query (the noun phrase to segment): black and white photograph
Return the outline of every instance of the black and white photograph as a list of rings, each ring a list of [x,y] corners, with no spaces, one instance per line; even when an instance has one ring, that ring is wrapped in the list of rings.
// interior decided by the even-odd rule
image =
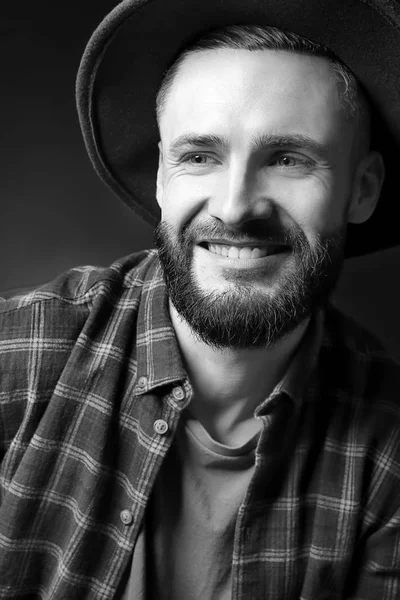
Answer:
[[[107,0],[61,3],[20,1],[2,6],[0,17],[0,250],[0,600],[400,600],[400,237],[397,175],[400,156],[400,0]]]

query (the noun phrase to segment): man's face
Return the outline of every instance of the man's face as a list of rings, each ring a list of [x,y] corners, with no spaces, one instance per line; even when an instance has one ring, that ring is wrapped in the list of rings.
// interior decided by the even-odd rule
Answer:
[[[162,213],[162,220],[155,237],[173,305],[203,341],[216,347],[246,348],[269,346],[293,329],[329,296],[340,272],[343,260],[344,234],[351,197],[354,168],[353,148],[355,127],[345,116],[340,104],[336,81],[326,59],[275,51],[254,52],[222,49],[191,54],[181,66],[168,95],[160,123],[161,142],[157,197]]]

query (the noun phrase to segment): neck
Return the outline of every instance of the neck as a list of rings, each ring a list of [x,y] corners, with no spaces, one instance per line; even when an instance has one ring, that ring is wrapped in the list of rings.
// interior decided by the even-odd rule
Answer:
[[[226,433],[238,428],[247,429],[252,420],[255,408],[267,397],[282,378],[294,353],[303,337],[309,321],[304,322],[287,336],[272,347],[242,349],[238,350],[229,348],[215,349],[198,339],[170,302],[170,313],[184,364],[194,391],[194,398],[190,405],[189,412],[209,430],[215,431],[218,427]]]

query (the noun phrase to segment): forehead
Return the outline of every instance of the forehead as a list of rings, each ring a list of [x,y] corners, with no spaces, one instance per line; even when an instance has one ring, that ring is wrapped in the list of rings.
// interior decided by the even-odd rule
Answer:
[[[251,50],[219,47],[214,49],[194,51],[185,56],[178,67],[175,82],[184,80],[186,84],[197,79],[206,77],[212,82],[217,71],[223,70],[227,77],[231,75],[236,76],[240,73],[249,77],[255,72],[271,78],[276,77],[283,70],[282,75],[289,73],[299,82],[306,75],[311,78],[315,77],[316,83],[322,75],[325,85],[334,83],[333,72],[328,59],[321,56],[305,54],[293,51],[269,49],[257,50]],[[284,75],[281,80],[285,80]]]
[[[237,119],[244,125],[247,118],[262,125],[272,120],[277,128],[291,128],[299,126],[316,125],[323,128],[338,124],[343,118],[337,82],[329,61],[322,57],[302,55],[285,51],[266,50],[256,51],[229,49],[216,49],[192,53],[183,60],[168,92],[161,121],[161,129],[168,129],[168,122],[175,125],[190,122],[199,125],[209,123],[221,124],[228,119]]]

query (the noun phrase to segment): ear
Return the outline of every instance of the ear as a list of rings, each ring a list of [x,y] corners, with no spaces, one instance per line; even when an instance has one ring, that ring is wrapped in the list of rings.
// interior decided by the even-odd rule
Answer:
[[[163,154],[161,140],[158,144],[159,150],[159,161],[157,173],[156,186],[156,196],[157,202],[160,208],[162,208],[163,188]]]
[[[375,210],[381,191],[385,175],[385,169],[383,159],[381,154],[372,150],[363,158],[357,168],[354,180],[353,191],[348,213],[348,221],[351,223],[360,224],[368,220]]]

